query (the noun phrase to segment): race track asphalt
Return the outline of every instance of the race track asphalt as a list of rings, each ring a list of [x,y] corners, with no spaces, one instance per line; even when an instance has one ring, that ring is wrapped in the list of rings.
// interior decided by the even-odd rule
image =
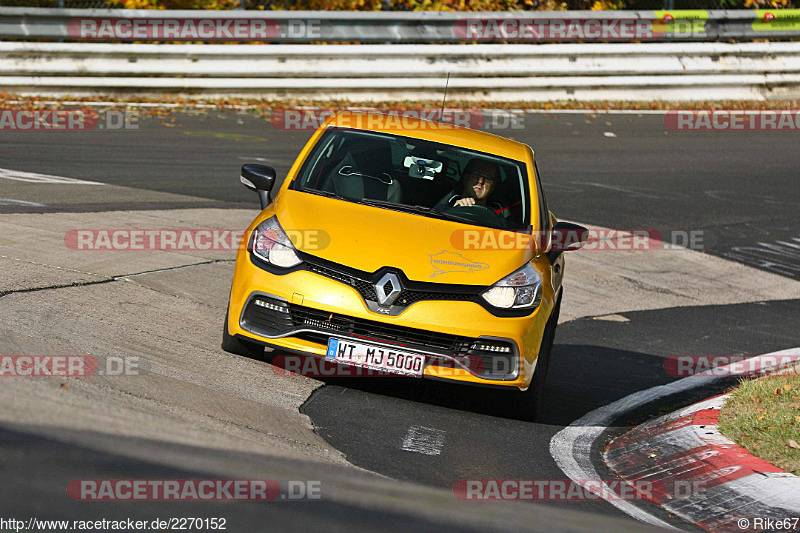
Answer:
[[[559,325],[546,391],[545,414],[535,425],[504,418],[503,405],[490,391],[435,382],[388,379],[327,379],[303,406],[318,434],[354,465],[400,480],[449,490],[457,480],[497,478],[556,479],[565,478],[549,453],[550,438],[566,425],[591,410],[634,392],[678,379],[665,371],[664,360],[672,355],[754,355],[796,346],[800,320],[799,300],[762,299],[754,292],[737,303],[704,306],[704,295],[683,306],[622,312],[622,321],[583,317]],[[534,147],[551,209],[559,218],[609,228],[655,230],[678,245],[693,237],[701,254],[732,261],[772,274],[772,283],[800,281],[800,186],[796,169],[800,167],[797,132],[678,132],[667,129],[662,114],[552,113],[524,115],[521,129],[493,130]],[[211,111],[138,118],[135,129],[76,132],[0,132],[0,213],[92,213],[205,208],[257,210],[257,198],[238,183],[240,165],[250,162],[273,165],[282,178],[311,132],[278,130],[269,120],[241,113]],[[209,451],[180,449],[156,452],[152,463],[117,455],[97,454],[78,444],[88,438],[44,440],[19,427],[0,424],[3,471],[2,499],[30,512],[32,498],[49,494],[66,479],[80,477],[199,477],[204,469],[185,470]],[[311,510],[297,502],[270,515],[275,525],[370,530],[378,523],[392,530],[410,527],[408,510],[380,517],[372,511],[326,503]],[[634,423],[732,384],[725,380],[713,390],[693,391],[644,408],[619,421],[603,435],[607,439]],[[606,502],[546,502],[558,515],[580,517],[583,510],[637,528],[642,527]],[[443,431],[445,445],[439,455],[412,453],[398,445],[414,426]],[[41,183],[4,178],[3,169],[107,183],[98,187],[68,183]],[[148,507],[119,507],[117,514],[183,513],[186,504],[152,504]],[[159,444],[98,434],[104,449],[143,446],[159,450]],[[249,530],[263,515],[250,504],[240,505],[232,521]],[[237,452],[227,454],[231,472],[246,476],[248,463],[262,461]],[[52,516],[74,516],[85,505],[56,498]],[[413,527],[437,529],[442,524],[421,518]],[[686,530],[692,527],[649,509],[662,519]],[[209,504],[202,514],[212,516],[224,504]],[[170,454],[192,456],[192,461],[170,462]],[[280,477],[265,464],[258,464],[262,475]],[[308,477],[315,469],[298,464],[295,469]],[[323,475],[336,480],[339,472],[331,466]],[[221,475],[218,456],[209,475]],[[601,529],[612,530],[617,522],[603,522]]]

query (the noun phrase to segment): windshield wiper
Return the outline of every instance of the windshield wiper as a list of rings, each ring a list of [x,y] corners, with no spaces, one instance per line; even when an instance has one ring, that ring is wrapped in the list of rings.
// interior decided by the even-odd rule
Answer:
[[[433,218],[448,220],[474,225],[483,226],[483,224],[441,211],[436,210],[432,208],[420,205],[414,205],[400,204],[393,202],[366,198],[356,202],[362,204],[382,207],[429,216]]]
[[[359,201],[355,199],[344,196],[334,192],[304,187],[301,186],[299,190],[302,192],[305,192],[317,195],[343,200],[352,202],[359,203]]]
[[[389,208],[408,212],[429,214],[430,213],[437,215],[442,214],[442,213],[421,205],[415,205],[413,206],[405,204],[401,204],[389,201],[378,200],[376,199],[363,198],[358,202],[363,204]]]

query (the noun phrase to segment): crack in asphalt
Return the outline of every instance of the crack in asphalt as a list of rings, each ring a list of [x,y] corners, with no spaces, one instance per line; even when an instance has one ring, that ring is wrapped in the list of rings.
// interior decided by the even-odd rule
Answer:
[[[697,301],[697,298],[679,293],[668,289],[651,285],[629,277],[620,275],[621,278],[631,283],[636,287],[644,291],[670,295],[685,299],[693,300]]]
[[[117,281],[117,279],[111,278],[106,279],[81,282],[74,282],[66,284],[53,285],[49,286],[24,289],[18,289],[0,292],[0,298],[13,294],[21,293],[28,293],[72,287],[78,287],[102,284]]]
[[[165,272],[198,266],[221,263],[232,263],[236,260],[228,259],[216,259],[194,264],[182,265],[160,269],[156,269],[137,273],[114,276],[115,279],[119,279],[144,275],[149,274]]]
[[[185,265],[151,270],[128,274],[110,276],[105,279],[87,281],[79,282],[75,282],[23,289],[16,289],[5,291],[0,291],[0,298],[12,294],[32,293],[42,291],[74,287],[79,287],[103,284],[119,281],[131,281],[126,278],[156,273],[167,272],[187,268],[220,263],[231,263],[235,260],[222,260],[218,259]],[[51,265],[43,264],[15,258],[0,256],[0,257],[37,265],[89,275],[98,276],[98,274],[87,272]]]

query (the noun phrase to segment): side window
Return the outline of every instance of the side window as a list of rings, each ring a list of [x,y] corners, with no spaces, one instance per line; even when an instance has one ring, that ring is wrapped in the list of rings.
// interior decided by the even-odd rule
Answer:
[[[541,182],[539,169],[538,168],[538,164],[534,161],[534,167],[540,214],[539,212],[540,219],[539,228],[543,231],[550,231],[550,222],[549,211],[546,199]]]

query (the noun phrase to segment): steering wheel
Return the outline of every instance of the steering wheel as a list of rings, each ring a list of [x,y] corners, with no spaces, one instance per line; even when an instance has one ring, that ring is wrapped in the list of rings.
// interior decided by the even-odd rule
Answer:
[[[492,209],[486,206],[477,203],[469,206],[452,206],[444,212],[457,216],[466,220],[501,229],[505,228],[505,220]]]

